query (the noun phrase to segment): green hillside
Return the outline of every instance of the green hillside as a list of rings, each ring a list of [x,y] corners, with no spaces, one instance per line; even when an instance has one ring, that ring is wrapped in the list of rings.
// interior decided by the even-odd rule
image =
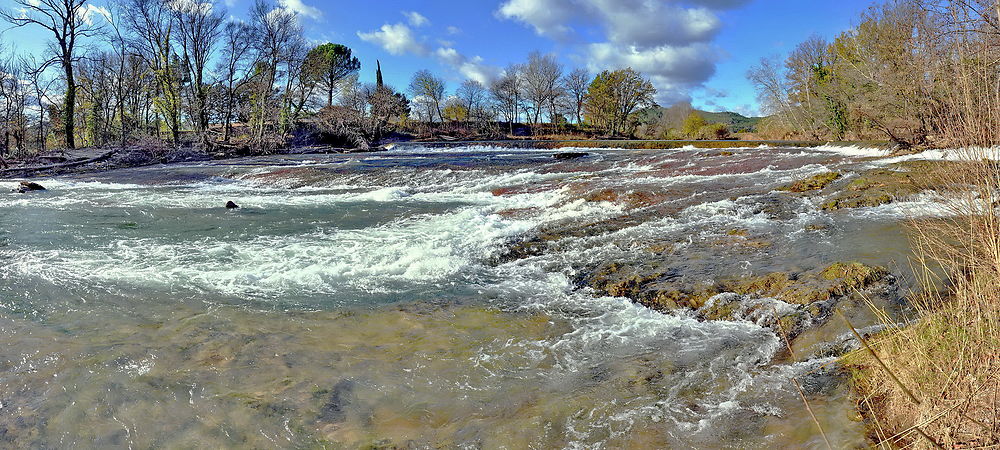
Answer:
[[[683,104],[667,108],[663,107],[648,108],[638,113],[640,123],[649,124],[660,123],[666,115],[670,118],[666,120],[668,127],[675,128],[680,127],[684,119],[693,111],[700,115],[709,123],[719,123],[726,124],[731,132],[752,132],[763,117],[747,117],[735,112],[712,112],[693,109]]]
[[[722,123],[728,125],[731,132],[752,132],[763,117],[747,117],[735,112],[710,112],[697,110],[697,111],[708,123]]]

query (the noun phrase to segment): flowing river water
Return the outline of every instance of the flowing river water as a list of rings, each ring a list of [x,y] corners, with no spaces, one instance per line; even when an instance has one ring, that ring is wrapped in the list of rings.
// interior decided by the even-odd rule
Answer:
[[[556,161],[551,150],[405,147],[385,153],[264,157],[222,162],[158,166],[37,180],[49,190],[27,194],[5,193],[17,184],[0,180],[0,439],[0,447],[55,448],[226,448],[472,448],[823,447],[823,441],[791,379],[795,376],[834,448],[862,446],[867,442],[848,389],[827,347],[848,335],[842,321],[820,320],[795,339],[796,353],[790,355],[780,334],[756,319],[706,320],[691,310],[654,311],[627,299],[599,295],[579,280],[604,262],[657,260],[673,279],[694,281],[813,269],[842,260],[887,266],[899,279],[879,300],[894,306],[905,288],[908,242],[901,223],[926,204],[919,199],[871,208],[824,212],[818,198],[774,191],[783,184],[829,170],[856,171],[885,163],[860,149],[753,148],[734,150],[592,150],[583,158]],[[584,230],[550,240],[544,250],[512,258],[510,248],[548,228],[578,224]],[[861,301],[844,307],[859,327],[876,323]],[[228,199],[243,206],[235,211],[222,208]],[[592,194],[609,190],[623,193],[616,198]],[[620,200],[641,191],[641,202]]]

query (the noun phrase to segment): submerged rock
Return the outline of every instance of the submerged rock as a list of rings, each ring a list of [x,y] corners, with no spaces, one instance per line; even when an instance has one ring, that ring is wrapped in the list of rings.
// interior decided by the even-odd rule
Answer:
[[[13,191],[19,193],[25,193],[35,191],[44,191],[47,189],[38,183],[26,181],[21,181],[18,187]]]
[[[225,206],[228,209],[238,209],[241,207],[232,201],[228,201]]]

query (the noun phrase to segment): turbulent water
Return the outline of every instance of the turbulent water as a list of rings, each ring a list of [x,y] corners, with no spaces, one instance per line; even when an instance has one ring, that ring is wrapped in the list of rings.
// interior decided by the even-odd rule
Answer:
[[[87,448],[207,447],[406,447],[425,448],[818,447],[824,444],[791,379],[796,377],[834,447],[865,445],[864,430],[831,356],[819,350],[845,337],[843,323],[823,323],[797,339],[795,356],[788,355],[780,335],[752,320],[706,321],[689,311],[658,313],[621,298],[600,297],[579,282],[580,276],[605,261],[641,260],[654,251],[683,278],[694,280],[808,269],[847,259],[883,265],[900,274],[908,249],[899,221],[922,210],[919,200],[848,211],[822,212],[815,198],[774,192],[780,185],[831,169],[857,170],[882,164],[869,150],[744,148],[730,155],[714,150],[588,150],[588,157],[558,162],[550,151],[477,148],[434,149],[412,147],[375,154],[272,157],[189,165],[172,165],[39,180],[49,191],[0,197],[0,447]],[[547,227],[622,218],[639,217],[626,226],[562,237],[544,252],[520,259],[507,256],[509,247]],[[607,189],[653,193],[655,206],[601,200],[587,194]],[[874,323],[857,305],[858,326]],[[729,230],[739,228],[752,237],[736,239]],[[229,199],[243,206],[236,211],[222,208]],[[0,182],[3,193],[16,183]]]

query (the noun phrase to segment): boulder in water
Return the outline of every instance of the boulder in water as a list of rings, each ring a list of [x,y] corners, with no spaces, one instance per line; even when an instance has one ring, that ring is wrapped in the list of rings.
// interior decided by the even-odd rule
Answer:
[[[589,156],[589,153],[583,152],[563,152],[552,155],[557,160],[568,160],[580,158],[584,157]]]
[[[24,193],[35,191],[43,191],[47,189],[37,183],[33,182],[26,181],[22,181],[17,189],[13,192]]]
[[[228,209],[238,209],[241,207],[232,201],[228,201],[225,206]]]

